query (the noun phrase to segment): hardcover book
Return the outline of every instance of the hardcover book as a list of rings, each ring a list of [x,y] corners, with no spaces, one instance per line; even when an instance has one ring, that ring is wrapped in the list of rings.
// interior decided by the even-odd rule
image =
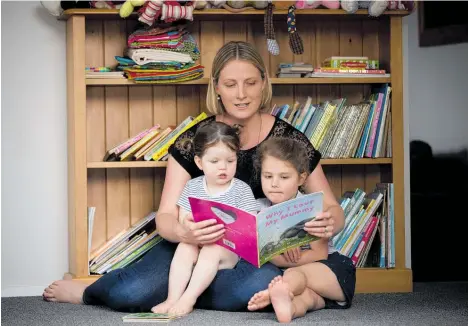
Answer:
[[[241,209],[217,202],[191,197],[189,199],[194,220],[197,222],[210,219],[214,219],[225,225],[225,236],[215,243],[235,253],[245,260],[258,268],[276,256],[292,248],[298,247],[319,239],[307,233],[304,229],[304,224],[314,219],[323,209],[323,192],[317,192],[292,199],[288,201],[269,207],[254,215]]]

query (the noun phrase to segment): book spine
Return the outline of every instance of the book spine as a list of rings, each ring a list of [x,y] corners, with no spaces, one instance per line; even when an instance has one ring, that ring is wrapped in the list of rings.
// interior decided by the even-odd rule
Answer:
[[[190,128],[197,123],[205,119],[207,116],[205,112],[203,112],[199,115],[191,122],[177,134],[171,139],[159,150],[152,155],[152,160],[157,161],[164,156],[167,152],[170,146],[174,143],[178,136]]]
[[[374,216],[371,221],[369,225],[366,229],[364,233],[364,235],[358,247],[355,251],[352,257],[352,261],[355,266],[356,266],[359,258],[364,249],[367,245],[370,239],[370,237],[373,232],[373,231],[377,224],[378,218]]]
[[[376,105],[374,117],[372,123],[372,127],[370,135],[370,137],[367,148],[366,147],[366,152],[365,156],[368,157],[372,157],[372,151],[375,140],[376,132],[378,123],[382,109],[382,106],[383,94],[381,93],[378,94],[378,99]]]

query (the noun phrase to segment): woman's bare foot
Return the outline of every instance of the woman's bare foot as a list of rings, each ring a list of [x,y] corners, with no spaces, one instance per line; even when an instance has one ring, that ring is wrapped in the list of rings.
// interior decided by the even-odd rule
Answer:
[[[287,283],[283,282],[282,278],[272,285],[270,283],[269,289],[269,293],[271,302],[278,320],[281,323],[288,323],[292,320],[294,313],[294,307],[292,302],[293,296],[291,292]]]
[[[161,313],[163,314],[168,312],[170,308],[174,305],[174,303],[176,302],[167,300],[153,307],[151,310],[154,313]]]
[[[248,303],[248,310],[253,311],[261,309],[271,304],[270,296],[268,290],[269,289],[261,291],[260,291],[255,294],[251,298]],[[277,276],[270,282],[269,287],[269,288],[279,281],[282,280],[282,276]]]
[[[181,316],[186,315],[193,311],[193,308],[195,304],[196,300],[191,299],[186,296],[182,296],[168,311],[168,313],[172,315]]]
[[[70,276],[65,276],[63,280],[59,280],[54,282],[45,289],[43,293],[43,299],[50,302],[70,303],[77,304],[81,304],[83,303],[82,299],[84,291],[88,285],[82,282],[72,280]]]

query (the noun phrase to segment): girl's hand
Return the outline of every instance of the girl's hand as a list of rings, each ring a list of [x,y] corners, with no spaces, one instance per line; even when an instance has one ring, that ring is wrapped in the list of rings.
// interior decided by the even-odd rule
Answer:
[[[304,230],[311,235],[322,238],[328,238],[332,237],[334,229],[334,224],[335,222],[330,212],[322,212],[317,215],[315,219],[306,223],[305,224]]]
[[[214,219],[198,222],[194,222],[192,214],[188,214],[184,219],[183,224],[183,228],[186,230],[182,236],[183,242],[193,244],[210,244],[215,242],[223,237],[225,232],[224,224],[218,224],[216,220]]]
[[[286,261],[290,263],[296,263],[300,260],[301,256],[301,251],[299,247],[295,248],[290,249],[283,253],[283,255]]]

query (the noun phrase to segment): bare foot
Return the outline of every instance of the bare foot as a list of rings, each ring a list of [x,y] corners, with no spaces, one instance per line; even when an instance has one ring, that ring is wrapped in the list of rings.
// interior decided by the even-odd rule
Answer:
[[[261,309],[271,304],[270,296],[268,290],[269,289],[261,291],[260,291],[253,295],[251,299],[249,300],[248,305],[248,310],[253,311]],[[270,282],[269,287],[273,286],[277,282],[282,280],[282,276],[277,276]]]
[[[167,300],[153,307],[151,310],[154,313],[161,313],[163,314],[168,312],[170,308],[174,305],[174,303],[176,302]]]
[[[168,311],[168,313],[172,315],[181,316],[186,315],[193,311],[193,308],[195,304],[196,300],[194,300],[185,296],[182,296]]]
[[[59,280],[54,282],[45,289],[43,293],[43,299],[50,302],[70,303],[77,304],[83,304],[82,298],[84,291],[88,285],[85,283],[78,281],[71,280],[69,277],[65,276],[63,280]]]
[[[271,303],[270,298],[270,293],[268,293],[268,290],[264,290],[258,292],[254,294],[252,298],[250,298],[248,305],[247,303],[247,308],[251,311],[259,310],[260,309],[264,308],[270,304]]]
[[[290,290],[288,285],[282,279],[269,286],[269,293],[272,304],[277,318],[280,323],[288,323],[292,320],[294,313],[294,307],[292,301],[292,294]]]

